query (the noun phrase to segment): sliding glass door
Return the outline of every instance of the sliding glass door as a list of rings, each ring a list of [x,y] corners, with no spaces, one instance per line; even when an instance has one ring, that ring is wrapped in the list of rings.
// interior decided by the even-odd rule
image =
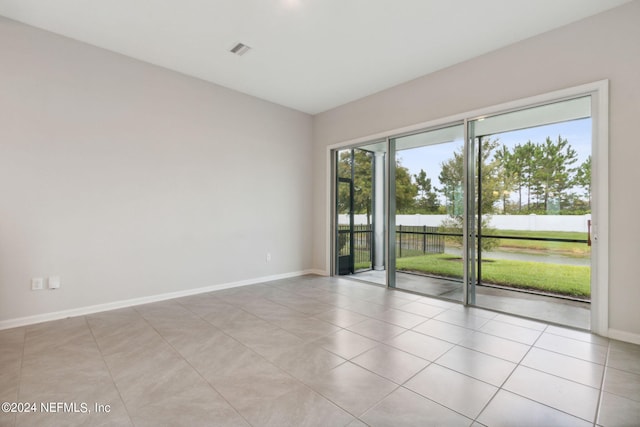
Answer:
[[[463,120],[434,128],[393,136],[385,140],[335,151],[336,226],[335,231],[335,274],[346,275],[425,295],[586,329],[590,329],[591,269],[591,209],[594,204],[591,188],[592,141],[591,94]]]
[[[468,303],[480,306],[588,329],[590,315],[591,251],[589,235],[591,218],[591,97],[582,97],[503,114],[468,121],[468,150],[469,172],[467,225],[468,229],[467,255],[469,276],[468,285]]]

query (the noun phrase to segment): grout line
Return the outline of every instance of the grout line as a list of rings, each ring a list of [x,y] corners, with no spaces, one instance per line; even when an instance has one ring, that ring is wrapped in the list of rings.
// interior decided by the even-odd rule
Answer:
[[[542,336],[545,330],[547,329],[548,325],[547,325],[533,343],[529,347],[527,351],[522,357],[515,365],[516,365],[506,377],[493,395],[474,419],[475,423],[480,416],[488,407],[500,391],[511,392],[503,388],[504,386],[512,376],[515,371],[520,367],[522,362],[533,348],[535,344]]]
[[[546,328],[531,346],[527,352],[517,364],[517,365],[505,380],[496,393],[483,409],[478,416],[479,417],[486,409],[491,401],[494,399],[498,392],[502,391],[516,395],[533,402],[551,409],[555,411],[561,412],[570,416],[577,419],[584,420],[584,419],[578,416],[569,413],[557,408],[555,408],[546,404],[522,395],[518,393],[505,389],[504,390],[504,386],[511,377],[516,370],[520,366],[530,369],[534,369],[521,364],[522,362],[533,348],[538,341],[546,330]],[[577,382],[564,378],[542,371],[537,370],[537,371],[578,384],[588,387],[593,388]],[[571,356],[564,355],[564,356],[571,357]],[[594,423],[595,426],[595,420]]]
[[[347,328],[325,321],[339,328],[339,330],[319,337],[312,340],[305,339],[271,321],[264,318],[249,311],[246,305],[241,305],[241,302],[233,303],[220,299],[219,301],[224,304],[239,310],[266,323],[301,339],[303,345],[314,343],[324,338],[329,337],[338,332],[347,330],[374,342],[375,346],[355,355],[348,359],[322,347],[319,347],[332,354],[335,354],[342,359],[346,359],[330,370],[334,369],[347,363],[351,363],[385,380],[390,382],[396,386],[393,390],[367,408],[363,413],[358,416],[351,413],[298,378],[279,366],[277,364],[236,338],[225,330],[217,326],[200,314],[191,309],[188,304],[178,301],[184,297],[158,302],[160,304],[164,302],[174,304],[188,312],[194,314],[196,319],[197,318],[213,330],[218,331],[236,342],[249,351],[253,353],[278,370],[314,393],[321,396],[339,408],[352,415],[357,419],[364,415],[393,393],[402,388],[422,397],[458,414],[470,419],[471,418],[444,405],[405,387],[405,384],[434,363],[440,366],[436,362],[453,349],[457,347],[464,348],[494,358],[515,364],[515,366],[492,396],[479,412],[474,421],[483,413],[501,390],[507,393],[511,393],[538,404],[579,419],[581,418],[537,401],[510,391],[503,388],[504,386],[514,373],[522,364],[523,361],[543,336],[548,330],[551,324],[547,322],[539,322],[545,325],[542,331],[525,327],[520,325],[514,325],[507,322],[497,321],[511,326],[528,329],[540,333],[531,345],[516,341],[476,329],[471,329],[459,325],[435,318],[439,315],[446,312],[465,313],[459,310],[459,306],[447,308],[439,307],[443,309],[442,312],[433,317],[425,317],[423,322],[411,328],[405,328],[375,317],[363,314],[349,309],[325,302],[320,299],[301,294],[290,288],[288,282],[285,287],[282,280],[271,283],[267,282],[255,285],[259,286],[262,285],[260,289],[269,290],[276,290],[283,293],[283,298],[289,298],[293,301],[297,297],[312,302],[332,307],[328,310],[320,313],[312,314],[301,312],[287,305],[271,299],[278,297],[271,294],[270,296],[256,295],[256,299],[264,300],[288,310],[296,312],[306,319],[324,320],[314,317],[330,311],[339,309],[354,313],[365,318],[348,327],[351,327],[371,319],[386,323],[403,329],[402,333],[390,338],[386,341],[380,341],[350,330]],[[517,363],[473,348],[469,348],[457,343],[452,343],[446,340],[413,330],[420,325],[434,319],[438,321],[468,330],[472,333],[480,333],[502,339],[522,345],[528,346],[527,350]],[[388,346],[396,350],[426,361],[427,365],[422,368],[400,385],[387,378],[353,362],[354,359],[382,345]],[[430,338],[441,340],[452,346],[433,361],[429,360],[407,351],[394,347],[386,342],[408,331],[409,330]],[[199,377],[205,381],[242,419],[249,422],[216,388],[216,387],[204,378],[203,374],[194,367],[189,360],[185,358],[179,350],[172,344],[167,339],[148,318],[154,319],[148,312],[146,316],[139,309],[145,305],[131,307],[146,324],[150,328],[158,334],[167,346],[174,351],[176,355],[195,371]],[[82,316],[86,325],[92,336],[95,345],[109,374],[114,387],[118,394],[128,416],[131,421],[131,418],[128,408],[116,383],[110,368],[107,363],[93,330],[90,325],[88,316]],[[602,376],[600,384],[600,391],[595,411],[594,427],[600,412],[604,390],[604,384],[607,371],[607,366],[611,349],[611,341],[608,341]],[[359,296],[354,296],[353,293],[344,293],[337,291],[333,292],[333,286],[329,287],[323,283],[317,286],[318,289],[330,295],[343,296],[354,300],[354,304],[375,304],[375,302],[363,299]],[[22,354],[20,362],[20,368],[17,392],[20,397],[23,372],[24,356],[26,347],[27,329],[25,326],[22,343]],[[599,345],[604,348],[604,345],[591,343],[573,338],[558,335],[548,332],[550,334],[566,339],[584,343],[590,345]],[[602,366],[603,365],[597,363],[550,350],[539,348],[542,350],[547,351]],[[250,291],[250,286],[246,287],[233,289],[233,291],[227,295],[232,296],[245,291]],[[443,368],[450,369],[455,372],[482,382],[488,384],[487,382],[450,368],[443,366]],[[413,316],[424,317],[421,315],[417,315],[403,310],[399,307],[390,307],[386,310],[394,309]],[[304,282],[297,283],[291,280],[300,280],[300,278],[284,279],[289,281],[293,284],[300,286],[304,286]],[[225,290],[207,292],[217,298],[214,294],[225,292]],[[495,320],[495,317],[491,319],[479,318],[487,320],[483,325],[490,321]],[[534,368],[530,368],[549,375],[554,375]],[[160,316],[166,315],[166,311],[161,309]],[[357,290],[362,288],[358,287],[347,287],[347,289],[353,289]],[[586,386],[585,384],[563,378],[563,379],[577,383]],[[17,424],[17,418],[14,416],[14,425]],[[289,303],[287,299],[288,304],[295,305],[293,302]],[[409,304],[417,301],[408,301]],[[198,295],[190,296],[192,299]],[[478,317],[470,313],[466,314]],[[489,385],[496,387],[494,384]],[[555,375],[555,377],[562,378]]]
[[[604,395],[604,386],[608,369],[608,362],[611,349],[611,343],[610,341],[607,350],[607,352],[604,363],[603,372],[600,385],[600,392],[598,395],[598,399],[595,413],[594,417],[593,426],[595,427],[598,421],[600,415],[602,402]]]
[[[351,363],[387,381],[388,381],[396,386],[393,390],[365,410],[365,412],[372,408],[372,407],[376,405],[383,400],[400,387],[401,386],[390,380],[379,375],[378,374],[358,365],[350,361],[353,359],[369,351],[378,346],[381,342],[363,336],[363,337],[371,340],[376,342],[375,346],[362,352],[357,354],[350,358],[346,358],[329,350],[325,349],[322,346],[321,348],[328,352],[337,356],[344,360],[340,363],[329,370],[330,371],[335,369],[340,366],[342,366],[348,363]],[[245,345],[247,348],[252,351],[272,365],[297,381],[304,387],[321,396],[333,404],[347,413],[355,417],[353,418],[359,419],[358,415],[352,413],[327,396],[326,396],[319,391],[313,388],[298,378],[292,375],[288,372],[272,362],[249,347]],[[317,341],[325,337],[335,334],[335,333],[340,332],[336,330],[336,332],[329,334],[323,336],[311,341],[312,342]],[[274,303],[282,306],[285,308],[289,309],[291,308],[282,304],[278,304],[276,301],[268,300]],[[226,303],[245,311],[242,306],[238,306],[234,304]],[[313,315],[305,313],[301,313],[310,318],[314,318],[315,314]],[[248,313],[259,318],[271,324],[271,322],[261,318],[252,313]],[[208,323],[210,323],[200,315],[198,313],[194,313]],[[340,331],[344,330],[348,330],[345,328],[343,328],[337,325],[334,325],[340,327]],[[288,290],[282,290],[286,292],[296,293]],[[356,323],[361,323],[367,320],[363,320]],[[188,307],[183,307],[190,311]],[[220,330],[227,335],[225,331]],[[229,335],[229,336],[235,340],[235,338]],[[218,329],[215,325],[211,325]],[[337,307],[333,306],[335,307],[331,309],[335,309]],[[244,345],[241,341],[240,344]],[[354,333],[356,332],[350,331],[348,331]],[[230,405],[232,404],[227,401]],[[359,312],[355,314],[360,314]],[[278,288],[281,289],[283,288]],[[269,298],[264,298],[267,299]],[[367,317],[369,316],[364,316]],[[273,325],[276,326],[278,325]],[[282,329],[284,328],[279,328]]]
[[[594,342],[587,341],[572,337],[548,331],[544,331],[546,333],[553,336],[571,340],[574,341],[584,343],[591,345],[596,345],[602,347],[607,347],[607,349],[609,345],[609,341],[607,338],[607,342],[606,344],[602,344]],[[578,332],[583,332],[587,334],[594,335],[596,335],[590,332],[586,331],[576,330]],[[552,326],[557,326],[555,325],[549,325]]]
[[[526,368],[534,370],[545,374],[571,382],[576,384],[595,389],[597,388],[577,381],[547,372],[543,370],[521,364],[522,362],[534,347],[539,350],[546,351],[565,357],[578,360],[584,362],[599,366],[603,366],[603,376],[606,362],[606,357],[605,359],[605,363],[602,364],[588,360],[566,354],[540,347],[535,347],[535,345],[542,337],[545,333],[549,333],[545,329],[530,347],[530,348],[520,362],[519,361],[517,367],[522,366]],[[585,343],[590,344],[592,343],[583,342],[585,341],[573,340]],[[602,390],[602,382],[599,389]],[[568,338],[567,336],[562,338]]]
[[[400,386],[399,388],[402,388],[409,392],[414,394],[433,403],[459,415],[469,420],[473,425],[474,419],[456,410],[445,405],[430,398],[419,393],[404,386]]]
[[[113,376],[111,369],[104,356],[96,338],[94,332],[89,323],[87,316],[83,316],[86,325],[92,337],[97,350],[107,371],[112,382],[114,388],[118,395],[131,424],[134,425],[133,420],[128,407],[116,382]]]
[[[161,338],[176,354],[182,360],[210,387],[244,420],[250,425],[252,425],[246,417],[234,406],[227,399],[217,388],[206,379],[198,369],[194,367],[188,359],[184,357],[184,355],[167,340],[165,336],[161,333],[156,328],[142,313],[138,312],[140,316]],[[207,321],[200,316],[199,314],[195,313],[176,301],[177,304],[182,308],[194,314],[209,325],[214,328],[233,339],[250,350],[254,351],[242,343]],[[261,357],[263,356],[257,354]]]
[[[394,388],[388,393],[381,398],[377,400],[372,404],[365,409],[362,413],[358,415],[353,415],[358,419],[363,416],[368,412],[379,404],[388,397],[402,387],[391,381],[389,381],[397,387]]]
[[[500,389],[506,393],[509,393],[522,398],[526,400],[545,407],[550,409],[553,411],[561,413],[581,421],[589,423],[589,421],[581,417],[574,414],[569,413],[563,410],[553,407],[549,405],[530,398],[516,392],[504,389]]]
[[[545,351],[556,354],[562,356],[567,357],[581,361],[591,363],[596,365],[605,366],[605,362],[602,363],[596,362],[592,360],[582,359],[584,358],[574,356],[569,354],[563,353],[559,351],[553,350],[543,347],[536,347],[537,349]],[[606,361],[606,355],[605,357],[605,361]],[[534,347],[533,344],[532,347]]]
[[[299,383],[302,386],[308,389],[317,395],[321,396],[329,402],[342,410],[346,413],[352,415],[355,419],[357,417],[334,401],[308,385],[303,381],[277,365],[268,359],[223,330],[212,324],[200,314],[194,312],[187,307],[182,306],[187,310],[193,313],[205,322],[237,342],[270,364],[283,373]],[[251,423],[230,403],[222,393],[217,390],[214,385],[210,383],[203,377],[203,378],[228,404],[244,419],[251,425]],[[340,356],[339,356],[343,361],[336,366],[330,369],[329,371],[348,362],[348,360]],[[190,366],[201,376],[200,372],[185,359]],[[233,306],[242,310],[242,307],[226,302],[225,303]],[[285,308],[290,308],[283,305],[279,304]],[[324,350],[330,353],[335,354],[328,350]],[[271,323],[261,318],[260,319],[269,323]],[[308,317],[313,317],[309,315],[305,315]]]
[[[23,332],[22,349],[20,357],[20,364],[18,380],[17,388],[16,393],[16,402],[20,402],[21,400],[20,396],[21,390],[23,372],[24,358],[25,350],[26,346],[27,330],[27,326],[23,326]],[[17,418],[18,412],[13,415],[13,425],[16,426],[17,424]]]

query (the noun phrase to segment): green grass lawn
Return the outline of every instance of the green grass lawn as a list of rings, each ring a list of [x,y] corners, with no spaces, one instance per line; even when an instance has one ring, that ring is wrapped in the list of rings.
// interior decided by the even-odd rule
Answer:
[[[507,260],[487,260],[482,263],[482,282],[526,289],[531,289],[571,296],[590,297],[590,267],[538,262]],[[397,247],[397,270],[402,271],[410,271],[448,277],[462,277],[462,261],[454,255],[442,254],[433,254],[423,255],[421,250],[411,249],[402,249],[402,258]],[[500,245],[492,250],[504,252],[557,255],[581,258],[590,258],[590,247],[583,243],[555,242],[500,239]],[[523,237],[537,237],[587,240],[587,233],[571,232],[496,230],[493,234]],[[368,251],[364,249],[356,249],[358,259],[368,259]],[[370,262],[356,262],[356,270],[370,268]],[[446,246],[461,246],[453,239],[446,239]]]
[[[354,268],[356,271],[361,270],[373,268],[371,266],[371,262],[361,262],[359,263],[355,263]]]
[[[586,266],[577,266],[537,262],[531,262],[507,260],[485,260],[482,264],[482,282],[526,289],[531,289],[571,296],[590,297],[590,268]],[[446,277],[462,277],[463,265],[460,258],[445,254],[432,254],[426,255],[402,258],[397,259],[397,270],[433,274]]]

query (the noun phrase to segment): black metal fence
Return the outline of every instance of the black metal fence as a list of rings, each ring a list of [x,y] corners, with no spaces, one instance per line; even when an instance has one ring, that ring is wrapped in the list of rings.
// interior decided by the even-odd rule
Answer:
[[[400,225],[396,227],[396,251],[398,259],[404,256],[414,256],[424,254],[444,253],[445,245],[444,235],[439,234],[438,227],[422,226],[406,226]]]
[[[396,249],[398,257],[409,256],[413,256],[424,254],[444,253],[445,245],[444,235],[438,233],[438,227],[420,226],[404,226],[400,225],[396,227]],[[349,225],[338,225],[339,247],[339,256],[353,254],[355,265],[362,269],[364,265],[372,263],[372,225],[354,225],[354,247],[352,252],[350,245],[350,240],[349,236],[350,230]]]
[[[354,249],[353,254],[356,267],[362,268],[364,264],[371,264],[372,260],[372,226],[364,224],[365,225],[354,225]],[[350,245],[349,233],[350,229],[349,225],[338,225],[339,246],[340,245],[339,255],[348,255],[352,253]]]

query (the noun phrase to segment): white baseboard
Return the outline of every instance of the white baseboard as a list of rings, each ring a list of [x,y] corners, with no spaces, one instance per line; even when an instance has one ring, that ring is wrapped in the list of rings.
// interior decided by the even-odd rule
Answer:
[[[111,310],[156,302],[220,290],[256,284],[260,283],[312,274],[320,274],[313,270],[300,271],[256,278],[204,287],[160,294],[136,298],[77,308],[11,319],[0,321],[0,330],[24,326],[66,318],[91,314]]]
[[[609,328],[608,333],[609,338],[627,342],[640,345],[640,334],[633,333],[625,331]]]
[[[319,269],[310,269],[309,271],[308,269],[308,274],[312,274],[322,276],[329,276],[329,274],[327,271]]]

